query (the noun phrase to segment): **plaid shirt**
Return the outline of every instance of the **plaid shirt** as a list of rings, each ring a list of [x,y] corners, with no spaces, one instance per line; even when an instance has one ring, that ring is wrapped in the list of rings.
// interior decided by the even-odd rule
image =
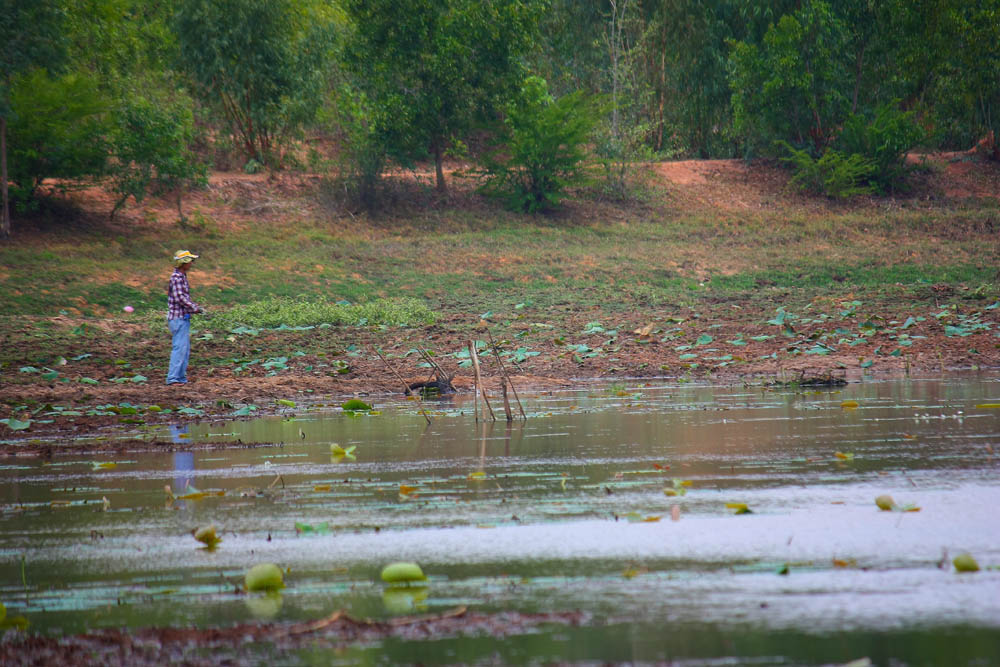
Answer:
[[[184,272],[176,268],[170,277],[167,291],[168,299],[168,312],[167,319],[178,319],[197,312],[201,310],[197,304],[191,300],[189,284]]]

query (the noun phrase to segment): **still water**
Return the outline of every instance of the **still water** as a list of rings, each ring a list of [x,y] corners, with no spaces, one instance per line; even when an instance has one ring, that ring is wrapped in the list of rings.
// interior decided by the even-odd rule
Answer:
[[[7,458],[0,467],[0,598],[10,614],[27,616],[33,632],[64,635],[107,626],[222,625],[259,620],[286,622],[316,619],[342,608],[358,618],[442,612],[462,604],[479,611],[585,611],[589,619],[583,627],[550,626],[508,639],[473,636],[418,642],[394,639],[335,651],[317,648],[266,658],[277,662],[331,664],[467,663],[516,664],[674,661],[678,664],[837,664],[867,656],[877,665],[996,665],[1000,654],[1000,409],[976,406],[1000,403],[1000,377],[980,375],[853,384],[833,392],[635,383],[522,396],[527,420],[476,424],[470,396],[426,403],[433,421],[429,426],[412,401],[375,401],[380,414],[351,416],[330,406],[301,407],[277,418],[174,427],[156,435],[181,442],[286,443],[279,447],[53,458],[52,462]],[[271,561],[288,570],[280,598],[234,592],[248,566]],[[430,578],[426,586],[406,592],[387,590],[378,577],[385,563],[416,560]],[[223,541],[213,553],[200,549],[190,530],[215,523]],[[950,559],[967,550],[984,569],[957,575]],[[879,511],[873,499],[883,493],[920,511]],[[200,499],[168,500],[165,485],[175,493],[206,492]],[[331,453],[333,443],[351,455]]]

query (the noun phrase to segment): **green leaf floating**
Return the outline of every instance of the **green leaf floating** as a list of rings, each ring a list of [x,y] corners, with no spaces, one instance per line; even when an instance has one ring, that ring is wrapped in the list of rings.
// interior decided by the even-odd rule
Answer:
[[[245,574],[245,584],[247,591],[274,591],[279,590],[284,587],[282,571],[278,566],[272,563],[263,563],[254,566]]]
[[[372,406],[359,399],[350,399],[341,405],[342,409],[346,411],[372,411]]]
[[[388,583],[405,583],[417,581],[426,581],[426,577],[418,564],[410,562],[396,562],[388,565],[383,568],[381,575],[382,580]]]
[[[297,534],[326,534],[330,532],[329,523],[325,522],[314,525],[307,524],[299,522],[295,522],[294,526]]]
[[[354,452],[357,446],[352,446],[345,448],[336,443],[332,443],[330,446],[330,450],[332,455],[342,457],[347,457],[354,458],[353,452]]]
[[[296,402],[286,399],[277,399],[276,402],[279,405],[291,408],[296,408]]]

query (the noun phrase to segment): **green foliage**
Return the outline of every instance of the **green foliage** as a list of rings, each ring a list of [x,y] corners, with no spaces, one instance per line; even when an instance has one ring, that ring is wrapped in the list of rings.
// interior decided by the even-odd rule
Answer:
[[[353,305],[327,302],[323,300],[315,300],[280,298],[269,298],[232,308],[212,318],[209,322],[213,328],[229,329],[239,326],[263,328],[314,326],[325,324],[338,326],[375,325],[402,326],[434,323],[436,317],[423,302],[415,299],[381,299],[366,303]]]
[[[771,146],[775,140],[791,141],[800,146],[811,145],[814,154],[821,154],[833,138],[837,124],[846,116],[850,103],[845,91],[850,90],[850,79],[845,59],[848,37],[847,27],[823,0],[807,0],[797,12],[783,16],[768,30],[761,45],[744,42],[735,42],[730,58],[732,101],[735,127],[745,138],[749,146]]]
[[[906,153],[923,139],[924,133],[916,121],[914,111],[902,112],[895,103],[880,105],[870,120],[861,114],[853,114],[847,118],[835,144],[846,153],[859,155],[870,161],[873,168],[870,177],[872,185],[881,192],[893,191],[903,186],[906,177],[910,171],[905,162]]]
[[[508,0],[451,0],[436,2],[421,0],[348,0],[345,5],[355,28],[345,49],[344,64],[349,83],[364,95],[365,105],[371,112],[364,114],[366,143],[375,140],[387,154],[405,166],[430,155],[435,161],[438,190],[445,190],[442,162],[445,153],[478,121],[486,117],[514,93],[523,76],[522,56],[533,43],[540,7],[538,1]],[[368,145],[359,154],[369,156],[379,154]]]
[[[792,166],[793,176],[790,181],[790,185],[815,194],[824,194],[830,197],[842,198],[871,193],[874,189],[868,182],[874,174],[877,168],[872,161],[857,153],[845,154],[830,148],[817,160],[808,151],[796,149],[785,142],[781,142],[790,155],[781,159]]]
[[[113,145],[115,164],[111,167],[114,191],[118,196],[112,215],[131,197],[140,202],[149,191],[159,195],[177,189],[179,206],[180,192],[185,186],[205,178],[205,169],[188,148],[193,134],[193,115],[190,107],[183,99],[157,102],[141,98],[133,98],[125,101],[117,116],[118,125],[114,134]]]
[[[65,6],[66,46],[69,60],[76,69],[85,70],[97,79],[105,92],[115,98],[137,92],[147,97],[153,87],[168,90],[176,85],[170,65],[176,44],[168,28],[169,18],[173,10],[173,3],[150,3],[145,0],[61,0],[57,3],[46,2],[38,4],[59,4]]]
[[[995,0],[895,0],[887,4],[883,26],[890,38],[892,68],[886,77],[894,86],[893,95],[903,99],[908,107],[916,108],[923,122],[931,127],[939,145],[948,148],[967,149],[989,131],[1000,131],[1000,76],[1000,4]]]
[[[546,81],[537,77],[528,77],[519,100],[509,106],[502,134],[503,146],[484,160],[486,183],[483,191],[503,198],[510,208],[532,213],[558,207],[566,188],[582,179],[587,142],[598,121],[598,110],[593,100],[578,92],[555,99],[548,93]]]
[[[744,25],[736,10],[738,3],[732,0],[711,2],[704,0],[664,0],[655,10],[642,37],[641,44],[649,56],[643,60],[649,64],[644,78],[653,89],[655,107],[651,103],[646,122],[651,124],[650,143],[655,150],[662,151],[675,141],[685,153],[703,158],[729,153],[728,130],[731,124],[730,93],[727,77],[728,40],[737,38],[739,28]]]
[[[642,114],[653,90],[640,79],[640,63],[643,59],[642,48],[634,43],[633,35],[637,30],[638,18],[635,6],[625,2],[613,4],[604,39],[608,49],[610,62],[609,73],[611,79],[610,116],[595,134],[594,153],[604,170],[603,192],[617,201],[629,198],[630,176],[635,162],[652,158],[645,140],[651,129]]]
[[[369,212],[376,207],[381,176],[388,160],[388,150],[381,131],[384,124],[365,92],[345,83],[338,92],[336,112],[336,122],[343,140],[342,146],[340,172],[349,205],[358,204]]]
[[[38,69],[14,79],[10,93],[11,106],[16,112],[8,127],[10,164],[9,179],[14,183],[14,195],[22,206],[32,206],[35,192],[43,179],[52,178],[75,180],[104,175],[108,153],[107,137],[111,128],[110,103],[99,89],[96,80],[84,74],[73,73],[52,77],[45,70]]]
[[[290,0],[182,0],[178,5],[173,26],[180,53],[179,65],[191,78],[202,101],[209,105],[217,105],[248,160],[273,164],[279,160],[284,143],[302,124],[313,116],[318,105],[324,67],[332,42],[334,19],[322,5]]]

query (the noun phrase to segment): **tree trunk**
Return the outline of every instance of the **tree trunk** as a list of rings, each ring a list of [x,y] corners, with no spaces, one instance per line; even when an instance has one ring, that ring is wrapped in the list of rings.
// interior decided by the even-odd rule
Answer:
[[[858,100],[863,70],[863,65],[866,46],[863,45],[858,53],[856,57],[855,76],[854,88],[852,98],[851,114],[858,112],[857,111]]]
[[[0,115],[0,190],[2,190],[2,221],[0,221],[0,239],[9,239],[11,234],[10,223],[8,181],[6,140],[6,116]]]
[[[657,134],[656,143],[656,151],[660,151],[663,149],[665,117],[666,79],[666,67],[665,63],[666,43],[665,36],[663,42],[660,46],[660,70],[659,75],[660,82],[658,100]]]
[[[445,193],[447,189],[443,171],[443,156],[442,143],[440,139],[435,139],[433,143],[432,149],[435,161],[436,179],[436,188],[439,193]]]

